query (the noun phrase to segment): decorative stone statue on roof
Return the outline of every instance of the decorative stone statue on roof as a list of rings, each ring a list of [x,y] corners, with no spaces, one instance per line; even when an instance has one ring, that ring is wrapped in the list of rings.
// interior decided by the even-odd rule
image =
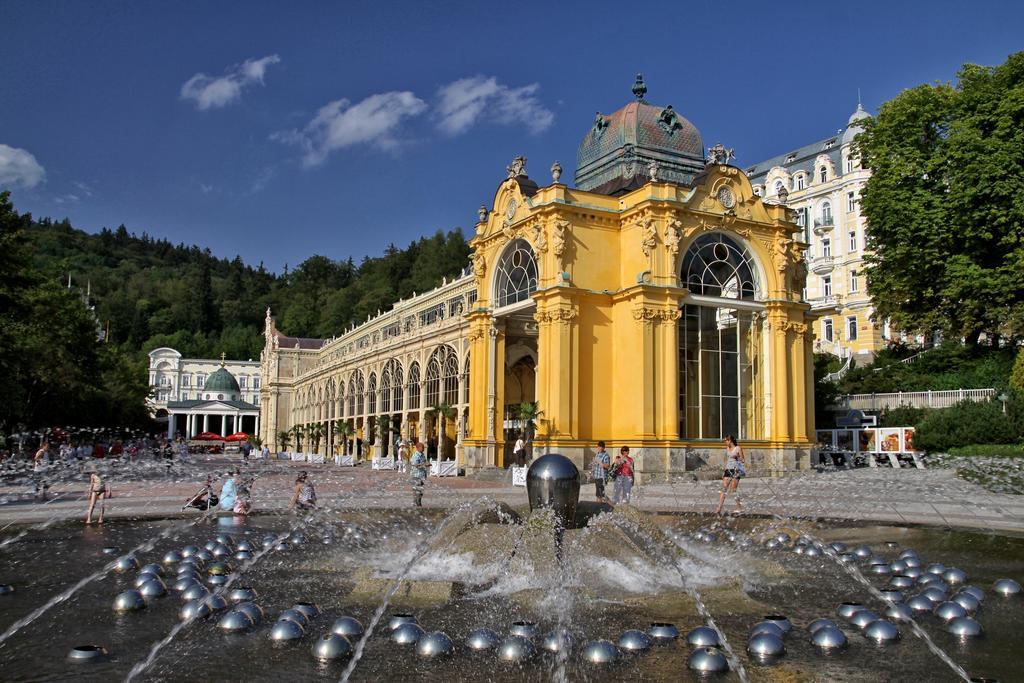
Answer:
[[[563,170],[562,165],[556,160],[552,165],[550,169],[554,183],[558,183],[562,174]]]
[[[728,164],[731,159],[735,158],[735,154],[733,148],[726,148],[723,144],[719,143],[708,149],[707,160],[707,165]]]
[[[507,168],[508,178],[515,178],[521,176],[526,176],[526,170],[525,166],[527,159],[521,155],[515,157],[512,162]]]

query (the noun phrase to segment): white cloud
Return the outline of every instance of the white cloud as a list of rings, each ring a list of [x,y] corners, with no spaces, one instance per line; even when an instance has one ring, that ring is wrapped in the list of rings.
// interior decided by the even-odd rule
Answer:
[[[77,204],[80,200],[80,196],[70,193],[65,195],[59,196],[54,198],[55,203],[59,205],[70,204]]]
[[[229,67],[223,76],[214,78],[204,73],[197,73],[182,85],[180,95],[182,99],[193,101],[198,110],[205,110],[213,108],[221,108],[239,99],[244,88],[256,84],[262,84],[268,67],[281,61],[280,57],[275,54],[258,59],[250,59],[240,64]]]
[[[45,180],[45,170],[31,153],[23,149],[11,147],[0,143],[0,186],[20,186],[28,188],[34,187]]]
[[[257,174],[251,183],[247,195],[254,195],[262,191],[276,175],[274,167],[266,166]]]
[[[394,133],[404,119],[419,115],[427,109],[427,104],[408,91],[394,91],[372,95],[353,105],[345,98],[326,104],[305,127],[272,134],[271,139],[299,146],[304,150],[303,163],[307,167],[321,164],[332,151],[360,144],[368,144],[384,149],[391,149],[399,143]]]
[[[93,186],[83,181],[74,181],[72,184],[83,194],[87,197],[92,197],[95,191]]]
[[[457,80],[438,89],[438,127],[450,136],[463,133],[481,120],[504,124],[524,124],[531,133],[541,133],[554,122],[554,113],[542,104],[536,96],[540,86],[536,83],[516,88],[510,88],[499,83],[495,77],[476,76]]]

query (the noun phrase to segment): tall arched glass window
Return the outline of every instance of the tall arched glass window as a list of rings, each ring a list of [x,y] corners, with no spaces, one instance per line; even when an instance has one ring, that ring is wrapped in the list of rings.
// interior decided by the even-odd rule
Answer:
[[[381,412],[401,411],[403,406],[403,377],[401,363],[396,359],[390,359],[385,365],[381,374]]]
[[[729,434],[741,439],[756,439],[762,436],[764,401],[762,361],[763,356],[759,298],[761,294],[756,260],[747,248],[730,236],[719,233],[707,233],[696,238],[684,255],[680,278],[693,297],[682,307],[678,333],[679,383],[679,434],[682,439],[720,439]]]
[[[420,407],[420,368],[419,363],[413,362],[410,366],[408,376],[408,401],[410,410],[418,410]]]
[[[529,243],[522,239],[516,239],[509,244],[498,261],[495,277],[495,307],[500,308],[526,300],[538,287],[538,271],[536,259]]]
[[[377,381],[375,373],[370,373],[367,395],[368,403],[368,413],[372,415],[376,413],[377,399]]]
[[[830,201],[824,201],[821,206],[821,223],[824,225],[833,225],[832,215],[832,211]]]

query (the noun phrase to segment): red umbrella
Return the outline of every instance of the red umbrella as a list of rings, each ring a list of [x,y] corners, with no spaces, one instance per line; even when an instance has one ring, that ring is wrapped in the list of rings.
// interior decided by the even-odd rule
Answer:
[[[193,440],[200,440],[223,441],[224,437],[211,432],[203,432],[193,437]]]
[[[225,440],[229,442],[241,441],[245,441],[249,439],[250,435],[246,433],[242,432],[237,432],[226,437]]]

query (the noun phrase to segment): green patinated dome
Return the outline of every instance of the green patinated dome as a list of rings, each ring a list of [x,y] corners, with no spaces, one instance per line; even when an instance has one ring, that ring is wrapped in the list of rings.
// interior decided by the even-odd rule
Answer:
[[[235,377],[223,367],[210,374],[206,380],[203,387],[203,392],[218,392],[230,394],[237,394],[241,392],[240,387]]]
[[[632,88],[635,100],[608,116],[598,113],[590,130],[579,147],[575,183],[578,188],[596,193],[617,195],[649,183],[653,161],[657,181],[689,184],[705,167],[704,149],[700,133],[692,123],[675,111],[671,105],[663,107],[650,104],[645,98],[647,89],[640,74]]]

